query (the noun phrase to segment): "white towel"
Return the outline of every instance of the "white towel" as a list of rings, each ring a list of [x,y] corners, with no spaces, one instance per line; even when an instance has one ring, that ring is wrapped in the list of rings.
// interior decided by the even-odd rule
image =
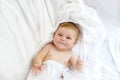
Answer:
[[[70,70],[65,66],[60,63],[57,62],[52,60],[48,60],[44,62],[43,63],[42,68],[38,75],[36,76],[35,77],[35,72],[34,74],[31,70],[26,80],[60,80],[62,75],[64,78],[64,80],[76,80],[74,79],[73,78],[71,73],[70,75]]]

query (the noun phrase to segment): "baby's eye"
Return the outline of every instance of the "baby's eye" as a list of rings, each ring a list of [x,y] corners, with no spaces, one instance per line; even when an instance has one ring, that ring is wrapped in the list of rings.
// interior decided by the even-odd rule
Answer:
[[[60,36],[62,36],[62,34],[57,34]]]
[[[67,39],[71,39],[71,37],[66,37]]]

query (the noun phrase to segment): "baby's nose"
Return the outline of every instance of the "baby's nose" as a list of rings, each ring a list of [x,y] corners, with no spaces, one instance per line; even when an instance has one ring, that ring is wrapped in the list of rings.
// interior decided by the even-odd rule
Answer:
[[[61,40],[66,40],[66,38],[65,37],[61,37]]]

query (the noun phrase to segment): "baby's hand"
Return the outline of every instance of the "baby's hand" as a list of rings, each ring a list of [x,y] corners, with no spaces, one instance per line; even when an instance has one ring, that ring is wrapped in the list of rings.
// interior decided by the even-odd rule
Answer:
[[[76,64],[75,66],[78,71],[81,71],[83,66],[83,64],[81,60],[79,59],[77,59]]]
[[[36,77],[37,76],[41,69],[41,65],[35,64],[36,65],[32,66],[32,72],[35,73]]]

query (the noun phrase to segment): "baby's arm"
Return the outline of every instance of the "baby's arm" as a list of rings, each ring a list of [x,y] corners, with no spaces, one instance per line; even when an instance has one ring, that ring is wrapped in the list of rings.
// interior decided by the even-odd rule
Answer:
[[[41,69],[42,63],[42,62],[47,54],[49,50],[51,44],[48,44],[44,46],[38,53],[34,58],[33,62],[32,71],[36,73],[34,74],[38,74]]]

